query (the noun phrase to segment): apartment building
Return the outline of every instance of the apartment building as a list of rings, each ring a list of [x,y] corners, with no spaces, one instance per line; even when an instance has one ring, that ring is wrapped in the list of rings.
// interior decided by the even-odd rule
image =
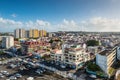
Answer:
[[[96,55],[96,63],[107,75],[108,73],[108,76],[112,75],[110,74],[110,70],[111,66],[115,63],[116,59],[116,47],[112,48],[113,47],[108,47],[110,48],[107,48],[99,53],[97,54]]]
[[[15,29],[14,32],[14,37],[17,38],[25,38],[25,30],[23,29]]]
[[[32,38],[38,38],[39,36],[39,30],[37,29],[30,29],[29,32],[29,37]]]
[[[65,56],[64,64],[65,62],[65,64],[69,64],[71,66],[78,68],[82,67],[84,63],[90,60],[90,56],[89,52],[86,52],[86,50],[82,48],[77,49],[71,50],[72,49],[68,50],[65,50],[64,56]]]
[[[26,30],[25,33],[25,38],[29,38],[29,30]]]
[[[56,50],[58,49],[54,50],[55,51],[51,52],[50,56],[51,54],[51,59],[57,62],[59,62],[63,63],[64,61],[64,56],[62,50]]]
[[[47,36],[47,31],[43,30],[40,30],[39,32],[39,36],[42,37],[43,37]]]
[[[117,59],[120,60],[120,47],[117,47]]]
[[[49,45],[51,44],[43,41],[27,41],[23,43],[22,43],[21,47],[23,55],[24,54],[30,54],[36,51],[41,50],[41,48],[45,47],[43,48],[51,46]]]
[[[11,36],[4,36],[2,39],[2,47],[4,48],[8,48],[6,49],[13,47],[14,45],[14,38]]]
[[[67,48],[64,50],[52,51],[51,54],[51,59],[55,61],[55,62],[59,62],[58,61],[62,64],[68,65],[69,67],[77,69],[82,67],[84,64],[86,62],[90,60],[90,56],[89,52],[86,52],[86,50],[82,48],[76,48],[78,49],[73,48],[75,49],[71,48],[73,49],[69,48]]]

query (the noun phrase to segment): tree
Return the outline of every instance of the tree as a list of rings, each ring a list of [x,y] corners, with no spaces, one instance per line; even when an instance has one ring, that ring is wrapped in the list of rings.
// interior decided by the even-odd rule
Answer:
[[[94,40],[91,40],[87,41],[86,45],[87,43],[87,46],[98,46],[99,45],[99,41]]]
[[[53,43],[53,42],[52,38],[49,42],[49,43]]]

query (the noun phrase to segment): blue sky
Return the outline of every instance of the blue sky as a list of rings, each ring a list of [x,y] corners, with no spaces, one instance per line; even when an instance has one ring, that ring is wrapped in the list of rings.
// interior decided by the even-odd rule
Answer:
[[[7,31],[11,32],[16,28],[23,28],[27,29],[32,28],[45,29],[48,31],[54,31],[65,30],[72,31],[70,30],[78,31],[82,30],[91,31],[118,31],[119,28],[118,28],[120,24],[119,25],[120,13],[120,1],[118,0],[0,0],[0,31],[3,32],[7,32]],[[101,29],[101,27],[104,27],[104,29]],[[112,28],[115,27],[115,29]],[[7,29],[8,27],[9,29],[9,30]],[[118,25],[116,25],[117,23]]]

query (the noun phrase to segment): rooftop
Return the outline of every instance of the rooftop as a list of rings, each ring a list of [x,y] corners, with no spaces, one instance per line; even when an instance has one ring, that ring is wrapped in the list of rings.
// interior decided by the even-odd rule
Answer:
[[[107,47],[105,50],[100,52],[99,54],[107,56],[110,54],[112,54],[110,53],[114,51],[116,47]]]

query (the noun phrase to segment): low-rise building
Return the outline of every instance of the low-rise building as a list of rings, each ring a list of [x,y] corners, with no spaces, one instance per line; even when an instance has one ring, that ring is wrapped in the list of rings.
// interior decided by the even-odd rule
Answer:
[[[52,60],[56,61],[54,62],[58,62],[58,61],[62,64],[69,65],[69,67],[76,68],[77,69],[83,66],[84,63],[90,60],[90,56],[89,52],[86,52],[85,49],[81,48],[73,49],[70,48],[68,49],[68,48],[64,50],[66,51],[60,50],[51,52],[51,56]]]
[[[39,50],[40,50],[44,48],[50,47],[50,43],[42,41],[25,41],[25,42],[21,44],[22,53],[25,54],[31,54],[36,51]]]

